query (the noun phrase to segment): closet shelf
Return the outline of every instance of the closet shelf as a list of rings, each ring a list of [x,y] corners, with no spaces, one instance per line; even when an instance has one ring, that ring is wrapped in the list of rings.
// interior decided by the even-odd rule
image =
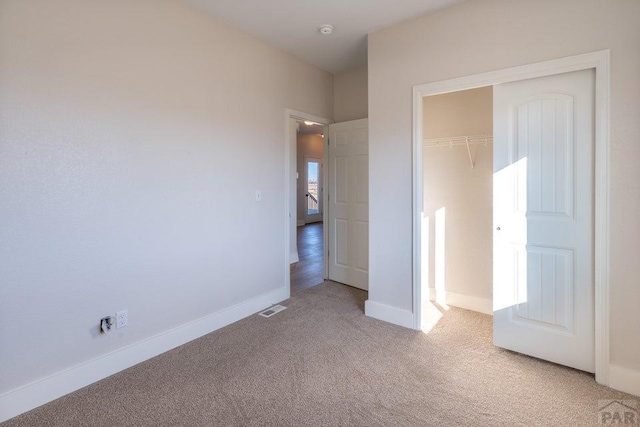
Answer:
[[[469,146],[481,144],[487,145],[493,142],[493,135],[473,135],[471,136],[463,136],[447,137],[424,139],[423,143],[424,147],[450,147],[462,145],[466,146],[470,162],[472,168],[474,168],[474,160]]]
[[[445,137],[425,139],[423,142],[425,147],[451,147],[459,145],[464,145],[489,144],[493,142],[493,135],[487,134],[489,135],[456,136],[452,137]]]

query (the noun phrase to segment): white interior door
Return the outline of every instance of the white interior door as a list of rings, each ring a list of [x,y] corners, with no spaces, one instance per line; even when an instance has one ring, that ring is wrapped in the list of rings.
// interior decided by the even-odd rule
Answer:
[[[494,86],[494,343],[498,346],[589,372],[595,371],[594,335],[593,208],[594,77],[593,69]]]
[[[368,186],[368,119],[357,120],[329,125],[329,181],[328,245],[329,279],[365,290],[368,290],[368,209],[369,203]]]
[[[323,189],[322,185],[323,181],[323,164],[322,159],[316,158],[305,157],[304,175],[305,195],[304,205],[305,215],[305,223],[309,223],[318,222],[323,220],[322,211]]]

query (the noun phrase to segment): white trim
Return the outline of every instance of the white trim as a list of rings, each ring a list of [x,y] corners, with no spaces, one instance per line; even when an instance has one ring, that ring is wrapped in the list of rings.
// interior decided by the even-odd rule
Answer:
[[[421,250],[420,246],[423,184],[422,179],[422,151],[423,147],[422,124],[422,97],[458,91],[588,69],[595,69],[596,92],[595,97],[595,193],[594,261],[595,265],[595,370],[596,379],[600,384],[609,385],[609,219],[610,202],[609,198],[610,178],[609,153],[610,91],[609,50],[595,52],[510,68],[474,75],[420,85],[413,86],[413,218],[413,329],[421,329]]]
[[[297,216],[297,205],[294,211],[291,210],[290,201],[290,175],[292,172],[290,166],[290,158],[291,148],[289,130],[289,120],[292,119],[308,120],[325,125],[324,130],[325,139],[324,162],[326,163],[328,124],[332,123],[332,120],[311,114],[288,108],[285,108],[285,118],[284,122],[285,128],[284,151],[285,157],[285,166],[284,170],[285,190],[284,204],[285,238],[284,253],[286,261],[284,267],[285,283],[285,287],[287,291],[287,298],[290,298],[290,264],[299,260],[296,252],[295,256],[290,254],[290,216],[293,212]],[[325,267],[325,279],[328,266],[328,261],[326,256],[324,257]],[[324,237],[326,242],[327,232],[327,225],[325,221],[324,230]],[[323,214],[323,220],[326,219],[328,209],[324,209]]]
[[[412,198],[412,268],[413,328],[416,330],[422,330],[422,265],[423,261],[422,256],[422,222],[424,217],[423,210],[423,131],[423,97],[426,96],[419,86],[414,86],[412,95],[413,109],[412,176],[412,187],[413,191]],[[433,300],[430,294],[428,299]]]
[[[447,306],[451,306],[473,311],[493,316],[493,303],[492,299],[477,297],[446,291],[444,297],[444,301]],[[441,300],[437,295],[437,290],[429,287],[430,300],[436,302]]]
[[[365,300],[365,315],[373,318],[408,328],[412,328],[413,324],[413,313],[410,311],[387,305],[369,300]]]
[[[640,370],[636,370],[612,364],[609,368],[610,369],[609,376],[610,383],[609,386],[614,389],[628,393],[640,397]]]
[[[322,212],[323,224],[323,244],[324,278],[329,279],[329,247],[328,242],[330,225],[328,220],[329,208],[329,192],[330,188],[329,183],[329,137],[330,133],[328,124],[325,124],[323,131],[324,138],[323,147],[323,171],[322,175],[323,187],[323,208]]]
[[[610,242],[610,131],[610,51],[600,51],[598,57],[594,58],[596,75],[595,106],[595,178],[594,237],[595,301],[595,378],[600,384],[609,385],[610,381],[610,300],[609,296]]]
[[[273,291],[156,335],[144,340],[54,374],[27,385],[0,395],[0,422],[7,420],[123,370],[177,347],[285,300],[289,289],[283,286]]]
[[[293,264],[299,262],[299,256],[297,252],[294,253],[290,252],[289,255],[289,264]],[[289,224],[288,225],[289,227]]]

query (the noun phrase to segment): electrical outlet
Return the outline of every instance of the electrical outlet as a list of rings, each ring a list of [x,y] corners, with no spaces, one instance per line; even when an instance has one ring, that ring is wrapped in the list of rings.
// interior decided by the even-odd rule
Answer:
[[[126,310],[121,310],[123,311],[118,311],[116,314],[116,328],[120,328],[124,327],[128,325],[128,311]]]
[[[100,331],[103,335],[109,332],[113,324],[113,317],[109,316],[106,317],[101,319],[100,322]]]

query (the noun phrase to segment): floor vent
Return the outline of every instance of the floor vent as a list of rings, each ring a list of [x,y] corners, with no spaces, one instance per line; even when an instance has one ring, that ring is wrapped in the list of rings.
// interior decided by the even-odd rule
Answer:
[[[259,315],[267,318],[272,316],[286,309],[287,308],[281,305],[276,305],[259,313]]]

